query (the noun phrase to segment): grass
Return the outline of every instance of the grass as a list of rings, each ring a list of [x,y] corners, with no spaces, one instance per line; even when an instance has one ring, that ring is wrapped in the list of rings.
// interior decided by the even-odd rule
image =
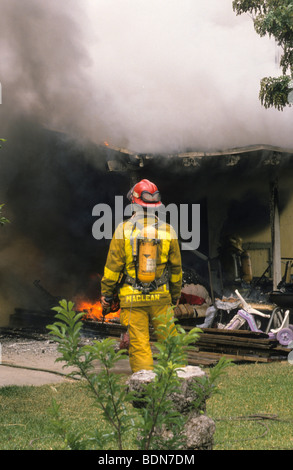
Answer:
[[[102,429],[107,433],[109,431],[107,423],[105,423],[99,412],[93,408],[93,403],[81,381],[73,383],[67,383],[37,387],[31,386],[9,386],[0,388],[0,438],[1,442],[0,447],[1,450],[60,450],[64,448],[63,440],[53,432],[50,415],[48,411],[53,398],[61,405],[61,415],[72,422],[71,429],[86,434],[89,429],[94,430],[97,426]]]
[[[220,392],[207,401],[207,413],[216,423],[215,443],[214,450],[278,450],[293,449],[293,366],[286,362],[282,363],[237,365],[229,367],[221,378],[219,386]],[[86,390],[81,382],[73,382],[39,387],[27,386],[22,387],[12,386],[0,388],[0,450],[56,450],[64,448],[62,440],[53,433],[48,412],[53,397],[61,405],[62,415],[69,417],[72,422],[72,429],[84,432],[89,429],[102,428],[106,434],[109,428],[93,405]],[[134,448],[130,436],[126,445],[128,450]]]
[[[282,450],[293,449],[293,367],[287,362],[280,363],[256,364],[232,366],[222,380],[220,388],[221,394],[214,396],[207,404],[207,414],[214,419],[216,424],[215,443],[214,450]]]

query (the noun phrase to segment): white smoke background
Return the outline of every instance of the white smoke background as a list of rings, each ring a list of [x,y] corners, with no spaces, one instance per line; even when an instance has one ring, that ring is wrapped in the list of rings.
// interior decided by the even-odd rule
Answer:
[[[280,75],[280,70],[275,61],[276,47],[273,39],[259,37],[254,30],[252,19],[248,15],[236,16],[232,9],[232,0],[167,0],[71,0],[43,2],[39,0],[1,0],[0,32],[1,37],[1,77],[3,99],[1,120],[7,122],[9,116],[22,114],[33,117],[44,126],[64,131],[77,137],[99,143],[107,141],[111,144],[126,147],[137,152],[173,152],[187,150],[210,150],[261,143],[286,147],[292,146],[292,108],[281,112],[274,109],[265,110],[258,101],[259,81],[263,76]]]
[[[102,86],[109,100],[104,112],[106,121],[112,122],[113,138],[119,142],[125,138],[129,147],[141,151],[174,151],[187,149],[216,149],[258,143],[278,145],[292,145],[292,111],[280,112],[262,109],[258,97],[260,80],[264,75],[279,74],[275,61],[275,42],[266,38],[259,38],[254,30],[253,23],[249,16],[236,16],[232,9],[232,1],[227,0],[219,1],[130,1],[115,2],[110,0],[96,3],[96,15],[95,19],[97,46],[93,54],[97,68],[96,83]]]

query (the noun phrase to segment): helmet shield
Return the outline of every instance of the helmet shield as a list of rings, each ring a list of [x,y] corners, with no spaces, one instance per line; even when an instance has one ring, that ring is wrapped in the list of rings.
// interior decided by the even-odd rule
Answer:
[[[130,201],[139,205],[143,207],[157,207],[161,205],[161,198],[160,193],[156,185],[148,180],[144,179],[138,183],[128,192],[127,196]]]
[[[157,191],[152,194],[151,193],[147,191],[143,191],[141,194],[141,198],[143,202],[150,203],[157,203],[161,201],[161,197],[159,191]]]

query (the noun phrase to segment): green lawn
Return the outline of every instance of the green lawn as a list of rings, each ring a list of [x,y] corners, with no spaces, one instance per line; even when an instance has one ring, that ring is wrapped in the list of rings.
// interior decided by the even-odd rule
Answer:
[[[280,363],[256,364],[232,366],[221,381],[221,394],[213,396],[208,402],[207,413],[216,421],[215,449],[258,450],[278,450],[293,449],[293,366],[286,362]],[[254,415],[263,415],[266,420]]]
[[[234,449],[269,450],[293,449],[293,366],[288,363],[282,363],[238,365],[234,365],[228,368],[220,380],[220,392],[207,401],[207,414],[216,421],[216,429],[214,450]],[[72,421],[72,429],[81,431],[98,427],[108,432],[106,424],[97,410],[93,408],[92,403],[81,382],[74,382],[65,384],[49,385],[38,387],[19,387],[15,386],[0,388],[0,450],[33,450],[62,449],[63,441],[53,433],[47,410],[50,406],[52,398],[62,405],[62,414]],[[134,449],[129,436],[129,442],[125,443],[125,449]]]

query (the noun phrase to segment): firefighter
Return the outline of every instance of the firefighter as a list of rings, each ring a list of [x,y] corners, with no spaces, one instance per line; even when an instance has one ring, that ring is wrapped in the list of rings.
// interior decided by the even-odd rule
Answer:
[[[155,211],[161,204],[160,194],[156,185],[148,180],[143,179],[134,186],[128,194],[128,198],[135,206],[135,211],[131,218],[124,222],[120,223],[115,232],[110,245],[103,276],[101,283],[101,301],[104,308],[110,307],[117,286],[120,305],[120,323],[127,327],[129,335],[129,362],[133,373],[143,369],[148,370],[153,369],[153,359],[149,339],[149,321],[153,325],[155,332],[170,306],[178,303],[181,293],[182,273],[180,248],[175,230],[168,224],[162,221],[155,215]]]

